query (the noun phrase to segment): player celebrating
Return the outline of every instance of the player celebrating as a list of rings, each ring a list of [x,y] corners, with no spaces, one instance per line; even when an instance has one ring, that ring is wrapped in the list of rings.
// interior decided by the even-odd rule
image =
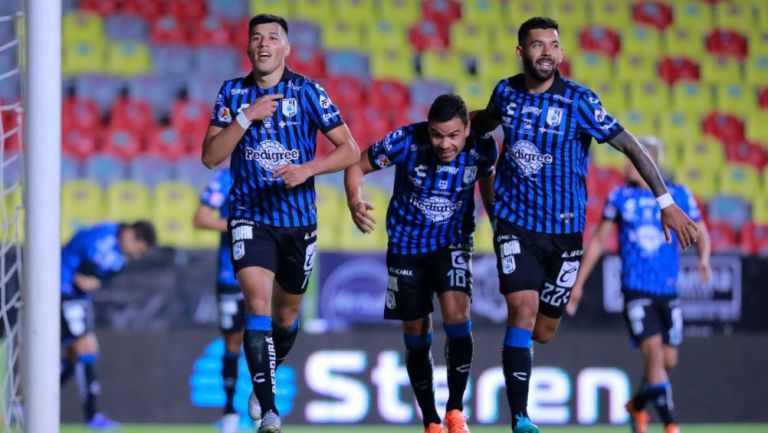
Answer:
[[[139,259],[156,241],[155,229],[150,222],[139,221],[132,224],[107,223],[79,230],[64,247],[61,254],[61,337],[64,355],[61,362],[60,383],[64,384],[75,372],[87,427],[99,430],[119,429],[119,425],[97,410],[97,398],[100,393],[100,385],[96,375],[99,351],[97,338],[94,333],[94,309],[90,294],[102,288],[105,281],[122,270],[127,261]]]
[[[244,299],[234,272],[231,259],[231,239],[227,226],[228,204],[227,198],[231,185],[231,176],[228,169],[222,169],[211,180],[201,195],[201,200],[193,219],[194,227],[221,232],[218,258],[216,294],[218,309],[219,327],[224,339],[225,348],[222,360],[222,376],[226,398],[221,429],[222,433],[234,433],[238,429],[239,417],[233,405],[238,373],[238,364],[245,318],[244,308]]]
[[[350,211],[357,227],[366,234],[373,230],[375,221],[369,212],[373,207],[360,196],[363,175],[392,165],[396,166],[394,191],[389,206],[386,223],[388,238],[387,265],[389,272],[389,285],[386,297],[385,318],[403,320],[407,372],[422,414],[426,433],[443,433],[443,427],[435,406],[431,350],[433,293],[438,294],[447,338],[445,350],[448,367],[449,396],[444,423],[447,433],[469,433],[464,415],[462,400],[469,374],[473,350],[470,314],[470,298],[472,287],[472,233],[474,229],[474,186],[478,178],[486,208],[490,209],[495,160],[497,156],[496,144],[490,136],[480,137],[470,129],[466,105],[459,96],[448,94],[437,97],[429,110],[428,121],[409,125],[392,132],[361,155],[360,162],[346,171],[345,183]]]
[[[639,345],[644,361],[643,385],[627,405],[635,433],[645,433],[649,417],[644,408],[647,402],[652,400],[665,426],[666,433],[679,433],[679,428],[672,416],[672,390],[668,374],[676,364],[678,348],[682,341],[682,314],[677,296],[677,283],[679,252],[677,245],[665,244],[660,212],[653,198],[653,194],[634,166],[627,165],[628,185],[613,189],[604,208],[603,217],[584,255],[583,263],[576,279],[567,312],[571,315],[575,314],[582,296],[584,283],[601,255],[614,224],[619,226],[620,255],[622,262],[622,287],[625,302],[624,315],[634,345]],[[710,278],[710,245],[707,230],[693,196],[687,188],[670,183],[669,190],[675,201],[682,204],[685,211],[698,225],[698,241],[699,269],[702,279],[706,281]],[[656,137],[641,137],[640,141],[657,162],[662,150],[662,144]]]
[[[474,124],[479,131],[489,131],[501,124],[504,132],[504,149],[495,183],[495,232],[494,239],[501,290],[508,307],[508,320],[502,360],[512,418],[512,428],[515,433],[539,432],[530,420],[526,410],[531,368],[531,338],[543,343],[553,339],[574,283],[582,253],[582,235],[585,221],[587,153],[591,138],[610,144],[627,155],[651,189],[661,208],[663,226],[676,231],[684,248],[696,240],[696,226],[674,202],[653,162],[641,144],[608,113],[592,91],[559,75],[557,68],[563,57],[557,22],[549,18],[537,17],[525,21],[519,29],[517,52],[523,63],[523,73],[501,80],[496,86],[486,109],[476,113]]]
[[[321,86],[308,78],[290,71],[284,62],[290,50],[287,22],[279,16],[261,14],[249,21],[249,44],[246,50],[254,70],[249,75],[224,82],[218,95],[203,145],[202,161],[210,169],[231,156],[232,189],[230,193],[229,220],[234,268],[246,302],[244,349],[253,383],[253,394],[249,408],[250,416],[256,420],[263,413],[259,433],[278,433],[282,428],[275,402],[275,368],[292,347],[298,330],[298,311],[310,277],[316,250],[316,217],[314,176],[344,169],[357,161],[359,150],[337,108]],[[315,159],[316,134],[318,130],[324,133],[336,147],[325,158]]]

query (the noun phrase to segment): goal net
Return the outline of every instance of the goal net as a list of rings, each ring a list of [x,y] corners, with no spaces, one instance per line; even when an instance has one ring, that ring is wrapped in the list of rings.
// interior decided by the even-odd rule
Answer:
[[[19,281],[21,273],[21,241],[23,222],[21,185],[22,181],[21,124],[22,111],[19,32],[21,20],[20,2],[3,0],[0,4],[0,213],[1,226],[0,253],[0,418],[4,432],[23,432],[20,365],[21,361],[21,322],[20,318],[21,296]]]

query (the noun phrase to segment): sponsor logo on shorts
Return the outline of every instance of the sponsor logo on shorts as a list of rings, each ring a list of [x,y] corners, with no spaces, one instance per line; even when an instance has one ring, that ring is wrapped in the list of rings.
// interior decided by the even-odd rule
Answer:
[[[239,260],[243,258],[245,254],[245,245],[243,241],[239,241],[235,243],[234,243],[232,249],[233,247],[233,256],[234,260]]]
[[[232,229],[232,235],[233,241],[239,241],[249,239],[253,239],[253,227],[249,225],[242,225],[244,226],[239,226]]]
[[[558,285],[563,287],[570,288],[575,284],[576,278],[580,265],[580,261],[564,261],[556,281]]]
[[[516,264],[515,257],[513,256],[510,256],[502,258],[501,262],[502,266],[502,272],[505,274],[509,274],[513,273],[516,269]]]
[[[466,251],[452,251],[451,254],[452,267],[455,269],[459,269],[468,270],[471,268],[471,254]]]
[[[520,245],[518,240],[511,240],[500,245],[501,255],[503,257],[511,256],[512,255],[520,254],[521,250]]]
[[[413,270],[409,269],[404,269],[392,267],[388,267],[388,271],[391,275],[402,276],[413,276]]]

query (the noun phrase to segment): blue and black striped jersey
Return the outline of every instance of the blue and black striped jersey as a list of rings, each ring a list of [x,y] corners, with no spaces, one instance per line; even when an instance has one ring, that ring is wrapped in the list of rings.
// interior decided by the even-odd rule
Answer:
[[[218,171],[208,184],[202,193],[200,199],[202,204],[211,208],[219,210],[220,217],[227,218],[229,214],[228,197],[232,184],[231,175],[229,169],[223,169]],[[220,242],[218,256],[218,264],[217,281],[220,285],[229,286],[238,286],[238,281],[235,274],[231,259],[231,250],[232,246],[230,232],[223,232],[220,237]]]
[[[253,122],[233,152],[230,163],[233,185],[230,194],[230,218],[244,218],[274,227],[300,227],[316,225],[316,215],[314,178],[309,178],[304,184],[288,189],[281,178],[272,177],[275,168],[287,164],[302,164],[312,160],[315,155],[317,130],[324,133],[344,124],[339,109],[333,104],[323,88],[316,82],[286,69],[278,84],[272,88],[262,89],[255,84],[252,75],[227,81],[221,86],[211,117],[211,125],[223,128],[231,124],[242,109],[246,108],[259,97],[268,94],[284,94],[273,117]]]
[[[676,233],[671,230],[672,242],[667,244],[661,222],[661,213],[652,191],[638,186],[630,185],[617,188],[610,193],[603,212],[603,218],[617,223],[619,228],[619,250],[622,263],[622,284],[625,289],[653,295],[677,295],[677,278],[679,270],[679,247]],[[690,218],[697,222],[702,218],[692,192],[686,187],[668,183],[668,189],[675,201]]]
[[[393,194],[388,207],[386,223],[389,250],[395,253],[409,255],[427,253],[449,245],[463,243],[471,245],[474,228],[474,185],[478,177],[490,177],[493,173],[498,151],[494,139],[488,134],[481,137],[472,131],[462,152],[451,162],[442,163],[433,150],[428,136],[427,121],[405,126],[390,133],[382,140],[372,145],[366,152],[373,169],[382,169],[392,165],[396,166]]]
[[[589,145],[593,137],[599,142],[610,140],[624,129],[602,106],[597,95],[587,88],[556,75],[554,83],[545,93],[530,94],[525,86],[523,74],[499,81],[493,91],[486,112],[501,123],[504,133],[504,151],[500,158],[495,185],[495,216],[531,231],[557,234],[583,232],[587,200],[586,181]]]
[[[76,287],[74,279],[76,273],[97,277],[103,281],[114,275],[122,269],[126,262],[121,251],[118,237],[119,225],[115,223],[106,223],[88,228],[84,228],[78,231],[73,237],[63,248],[61,254],[61,295],[63,299],[87,299],[89,295]]]

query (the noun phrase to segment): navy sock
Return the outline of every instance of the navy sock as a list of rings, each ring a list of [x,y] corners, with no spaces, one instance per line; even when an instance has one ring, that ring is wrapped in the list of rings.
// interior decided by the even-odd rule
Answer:
[[[664,389],[662,393],[653,399],[653,403],[656,408],[658,414],[664,424],[667,425],[674,422],[672,411],[674,408],[671,383],[667,381],[663,383]]]
[[[443,325],[447,338],[445,348],[445,355],[447,366],[447,376],[449,392],[449,397],[446,406],[446,411],[457,409],[463,412],[463,396],[466,389],[470,371],[473,353],[472,320],[459,324],[445,324]]]
[[[665,392],[665,384],[668,382],[664,382],[664,383],[649,385],[642,386],[637,392],[633,398],[633,405],[636,410],[643,410],[648,402],[649,401],[654,399],[661,395]]]
[[[278,414],[275,402],[276,383],[275,382],[276,354],[274,342],[271,333],[271,317],[253,314],[247,314],[244,335],[244,351],[252,381],[253,391],[260,404],[263,414],[270,410]]]
[[[97,377],[96,371],[96,367],[98,356],[95,354],[83,354],[78,355],[75,370],[78,387],[78,391],[86,421],[90,421],[98,411],[97,404],[97,398],[100,394],[100,384]]]
[[[69,360],[65,359],[61,359],[60,368],[60,385],[64,385],[68,380],[75,372],[75,367]]]
[[[224,409],[224,414],[230,414],[236,412],[233,405],[238,373],[239,352],[228,352],[226,350],[222,358],[222,377],[226,399]]]
[[[424,427],[431,423],[441,423],[440,418],[436,410],[434,393],[433,370],[433,361],[431,353],[432,334],[431,332],[425,335],[414,335],[404,334],[406,350],[406,367],[415,397],[423,415]]]
[[[518,417],[528,417],[527,410],[527,403],[532,365],[531,346],[532,331],[516,327],[507,327],[502,354],[502,363],[508,400],[512,417],[512,427],[516,426]]]
[[[274,339],[276,354],[276,359],[278,367],[282,363],[291,349],[294,343],[298,333],[300,323],[298,317],[293,323],[290,328],[284,328],[277,326],[273,321],[272,326],[272,335]]]

